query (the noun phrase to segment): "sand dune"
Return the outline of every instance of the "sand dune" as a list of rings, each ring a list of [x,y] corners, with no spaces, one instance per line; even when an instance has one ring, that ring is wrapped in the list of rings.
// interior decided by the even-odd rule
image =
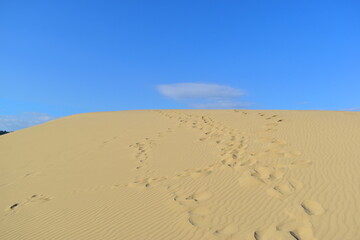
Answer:
[[[70,116],[9,134],[0,136],[0,208],[0,239],[165,239],[315,240],[356,240],[360,238],[360,113],[315,111],[208,110],[157,110],[90,113]]]

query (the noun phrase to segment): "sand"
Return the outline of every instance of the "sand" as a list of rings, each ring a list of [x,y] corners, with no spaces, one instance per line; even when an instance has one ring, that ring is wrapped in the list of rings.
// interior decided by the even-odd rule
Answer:
[[[317,239],[360,240],[360,112],[304,111],[216,110],[152,110],[89,113],[70,116],[8,134],[0,136],[0,239],[77,239],[177,239],[312,240]]]

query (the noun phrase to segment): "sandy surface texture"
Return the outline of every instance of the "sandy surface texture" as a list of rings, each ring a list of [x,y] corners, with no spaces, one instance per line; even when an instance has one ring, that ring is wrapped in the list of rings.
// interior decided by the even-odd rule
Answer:
[[[136,240],[157,239],[206,239],[273,240],[360,240],[360,112],[296,111],[226,110],[150,110],[94,113],[74,115],[8,134],[0,136],[0,239],[24,239],[28,240],[55,239],[132,239]]]

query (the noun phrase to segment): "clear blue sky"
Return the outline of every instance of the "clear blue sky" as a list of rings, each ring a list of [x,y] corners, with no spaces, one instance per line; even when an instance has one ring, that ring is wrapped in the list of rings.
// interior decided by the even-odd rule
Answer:
[[[11,121],[25,121],[36,116],[58,117],[85,112],[143,109],[240,107],[254,109],[316,109],[323,110],[360,109],[360,1],[290,1],[286,0],[256,1],[195,1],[168,1],[147,0],[97,1],[58,0],[35,1],[0,0],[0,123],[5,120],[9,130],[25,127],[26,123],[11,127]],[[221,93],[216,95],[218,89]]]

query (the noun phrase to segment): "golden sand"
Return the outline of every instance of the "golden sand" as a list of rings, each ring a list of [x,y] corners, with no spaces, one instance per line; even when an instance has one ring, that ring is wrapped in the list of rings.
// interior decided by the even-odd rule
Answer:
[[[0,137],[0,239],[24,239],[28,240],[55,239],[133,239],[138,240],[155,239],[178,240],[190,239],[289,240],[359,240],[360,234],[360,113],[350,112],[304,111],[216,110],[153,110],[91,113],[74,115],[1,136]]]

